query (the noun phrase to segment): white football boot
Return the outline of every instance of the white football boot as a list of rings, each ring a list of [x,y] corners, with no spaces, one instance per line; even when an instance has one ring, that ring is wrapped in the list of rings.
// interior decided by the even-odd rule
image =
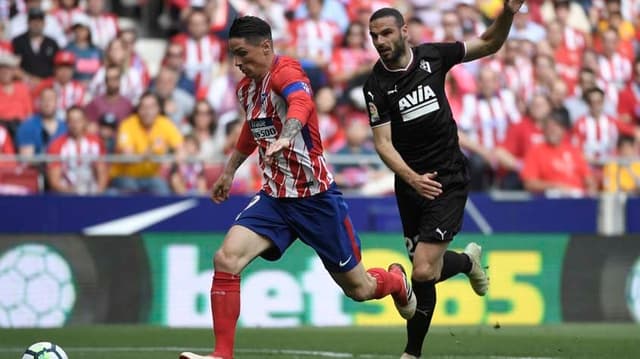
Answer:
[[[465,247],[464,252],[470,258],[472,266],[470,272],[466,274],[475,293],[480,296],[484,296],[487,292],[489,287],[489,280],[484,269],[481,264],[482,247],[476,243],[472,242]]]
[[[211,355],[200,355],[190,352],[184,352],[180,354],[179,359],[224,359],[221,357],[215,357]]]

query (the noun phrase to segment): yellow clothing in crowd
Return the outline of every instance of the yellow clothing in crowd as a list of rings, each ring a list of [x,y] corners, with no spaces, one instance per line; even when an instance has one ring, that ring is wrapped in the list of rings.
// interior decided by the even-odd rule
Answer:
[[[143,126],[138,115],[135,114],[123,120],[119,127],[116,148],[118,153],[141,155],[165,155],[180,147],[183,141],[183,137],[171,120],[164,116],[159,116],[155,121],[152,126],[148,129]],[[160,164],[148,161],[144,161],[136,163],[116,163],[111,168],[111,177],[126,176],[140,178],[156,176],[160,174]]]
[[[604,188],[606,192],[615,192],[619,191],[626,192],[640,192],[640,161],[636,161],[625,165],[620,165],[617,163],[610,163],[606,165],[604,169]]]

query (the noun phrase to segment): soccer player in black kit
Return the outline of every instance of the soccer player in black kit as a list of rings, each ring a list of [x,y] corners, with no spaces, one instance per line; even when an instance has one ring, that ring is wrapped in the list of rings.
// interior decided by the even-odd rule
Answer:
[[[393,8],[383,8],[373,13],[370,19],[369,28],[372,41],[380,57],[363,88],[376,149],[382,160],[395,174],[395,192],[408,251],[413,263],[412,282],[418,301],[416,314],[407,323],[407,344],[400,359],[414,359],[420,357],[424,340],[430,325],[436,301],[435,284],[460,273],[466,274],[474,291],[479,295],[486,295],[489,283],[481,262],[481,246],[471,242],[462,253],[447,250],[455,234],[460,230],[470,182],[467,160],[460,149],[457,130],[444,89],[445,77],[448,70],[456,64],[477,59],[494,53],[502,46],[510,30],[514,15],[520,8],[525,0],[505,0],[502,12],[480,37],[464,42],[423,44],[412,48],[408,41],[408,29],[401,14]]]

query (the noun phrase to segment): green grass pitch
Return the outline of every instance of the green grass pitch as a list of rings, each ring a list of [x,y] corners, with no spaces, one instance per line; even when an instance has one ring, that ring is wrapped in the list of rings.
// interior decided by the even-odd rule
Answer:
[[[423,358],[492,358],[496,359],[519,358],[631,358],[640,358],[640,325],[626,324],[573,324],[567,325],[528,327],[436,327],[432,329],[427,341]],[[73,326],[60,329],[0,329],[0,359],[20,358],[24,348],[37,341],[51,341],[63,347],[71,359],[176,359],[180,351],[188,350],[206,353],[212,342],[211,331],[204,329],[174,329],[146,326]],[[305,328],[291,329],[240,329],[236,341],[236,359],[280,358],[284,359],[305,358],[398,358],[404,343],[404,331],[402,327],[384,328]]]

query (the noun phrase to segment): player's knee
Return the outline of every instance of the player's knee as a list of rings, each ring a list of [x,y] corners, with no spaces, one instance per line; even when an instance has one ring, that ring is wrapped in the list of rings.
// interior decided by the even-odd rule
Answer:
[[[430,263],[419,263],[414,265],[412,273],[412,279],[418,281],[422,282],[433,281],[439,280],[440,270],[437,266]]]
[[[233,273],[239,273],[238,264],[238,258],[237,258],[228,252],[223,249],[225,248],[221,248],[216,251],[214,257],[213,262],[215,270],[224,272]]]

